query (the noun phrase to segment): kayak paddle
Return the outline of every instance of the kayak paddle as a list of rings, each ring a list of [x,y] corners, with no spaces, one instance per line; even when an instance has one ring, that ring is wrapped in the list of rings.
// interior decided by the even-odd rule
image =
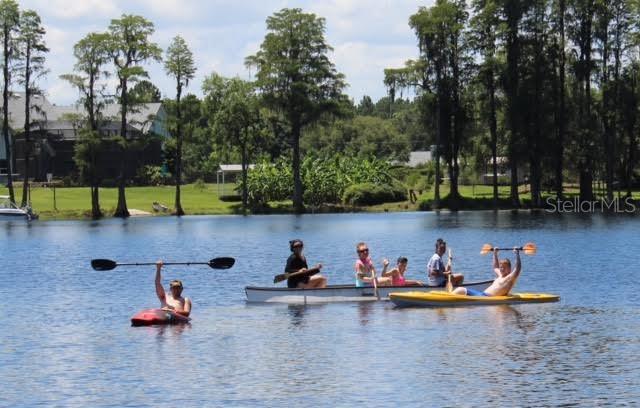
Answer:
[[[313,275],[317,274],[320,270],[317,266],[316,267],[310,268],[304,271],[300,271],[276,275],[274,278],[274,284],[288,279],[292,277],[312,276]]]
[[[537,246],[533,243],[527,243],[522,246],[515,249],[519,251],[523,251],[527,255],[535,255],[537,252]],[[484,244],[480,252],[482,256],[495,250],[512,250],[515,248],[498,248],[494,247],[490,244]]]
[[[231,257],[218,257],[206,262],[171,262],[163,263],[163,265],[207,265],[214,269],[229,269],[234,265],[235,259]],[[107,259],[92,259],[91,264],[92,268],[97,271],[106,271],[111,270],[119,266],[135,266],[156,265],[156,263],[116,263],[115,261]]]

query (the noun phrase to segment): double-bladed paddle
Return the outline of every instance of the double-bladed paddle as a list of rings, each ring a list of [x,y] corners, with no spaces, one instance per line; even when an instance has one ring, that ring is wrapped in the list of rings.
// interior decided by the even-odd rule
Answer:
[[[316,267],[306,269],[305,271],[300,271],[276,275],[274,278],[274,284],[288,279],[294,277],[312,276],[320,272],[320,268],[316,266]]]
[[[537,246],[533,243],[527,243],[522,246],[514,248],[498,248],[494,247],[490,244],[485,244],[482,248],[480,253],[483,255],[496,250],[511,250],[515,249],[523,252],[527,255],[535,255],[537,252]]]
[[[163,263],[163,265],[207,265],[211,268],[216,269],[229,269],[234,265],[235,259],[231,257],[218,257],[206,262],[171,262]],[[106,271],[111,270],[119,266],[137,266],[156,265],[156,263],[118,263],[112,260],[106,259],[92,259],[91,264],[92,268],[97,271]]]

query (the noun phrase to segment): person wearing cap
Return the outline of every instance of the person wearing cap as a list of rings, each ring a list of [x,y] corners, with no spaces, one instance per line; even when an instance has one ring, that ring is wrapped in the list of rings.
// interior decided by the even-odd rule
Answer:
[[[289,242],[291,251],[292,253],[287,260],[285,268],[285,273],[305,272],[309,269],[303,251],[304,243],[299,239],[294,239]],[[327,280],[323,275],[315,274],[311,276],[307,275],[290,277],[287,281],[287,286],[290,288],[298,288],[307,289],[324,288],[327,284]],[[318,264],[313,268],[319,270],[322,268],[322,264]]]
[[[163,264],[163,260],[156,261],[156,270],[155,281],[156,293],[161,303],[162,309],[169,310],[181,315],[188,317],[191,311],[192,305],[190,298],[182,298],[183,286],[181,280],[172,280],[169,285],[169,293],[166,293],[162,285],[161,278],[161,271]]]

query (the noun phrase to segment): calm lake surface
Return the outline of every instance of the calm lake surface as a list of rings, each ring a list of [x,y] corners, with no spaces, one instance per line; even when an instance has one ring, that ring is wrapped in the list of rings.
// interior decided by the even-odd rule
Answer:
[[[0,376],[4,384],[0,400],[2,407],[55,406],[97,407],[102,406],[420,406],[620,406],[640,404],[640,218],[624,216],[577,216],[500,212],[466,212],[283,216],[150,218],[88,222],[0,222],[2,325],[0,333]],[[478,255],[483,243],[512,246],[532,241],[538,245],[538,255],[523,258],[523,272],[515,290],[560,293],[560,303],[447,309],[396,309],[388,302],[302,306],[245,304],[245,285],[271,285],[274,274],[283,272],[290,238],[303,238],[309,263],[322,262],[330,283],[351,283],[356,242],[367,241],[378,269],[383,258],[409,257],[409,278],[425,279],[425,267],[437,237],[443,237],[454,251],[454,269],[473,281],[491,278],[491,258]],[[165,268],[164,282],[177,277],[185,282],[185,294],[194,300],[191,326],[130,328],[129,318],[138,310],[158,305],[154,290],[154,267],[121,267],[108,272],[93,272],[88,263],[93,258],[109,258],[120,262],[177,261],[206,261],[221,255],[238,259],[233,269],[221,271],[199,266]]]

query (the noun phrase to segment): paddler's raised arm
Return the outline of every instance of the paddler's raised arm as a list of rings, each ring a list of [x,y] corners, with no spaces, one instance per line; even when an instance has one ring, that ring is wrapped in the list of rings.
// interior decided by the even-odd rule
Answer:
[[[498,250],[499,249],[495,248],[493,250],[493,269],[495,274],[499,277],[501,276],[500,271],[499,261],[498,256]]]
[[[166,296],[161,280],[161,269],[163,265],[163,262],[164,261],[160,260],[156,262],[156,268],[155,283],[156,293],[159,299],[162,303],[164,305],[166,301]]]
[[[515,256],[516,257],[514,270],[512,271],[512,275],[516,278],[518,277],[521,271],[521,264],[520,251],[516,248],[514,248]]]

